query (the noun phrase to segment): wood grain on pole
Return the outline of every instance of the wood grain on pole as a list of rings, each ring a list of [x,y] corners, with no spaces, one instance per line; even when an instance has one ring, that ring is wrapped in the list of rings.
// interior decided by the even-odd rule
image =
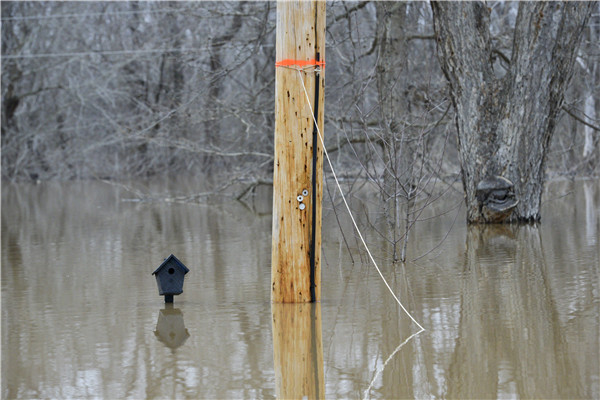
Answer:
[[[278,67],[276,73],[275,137],[272,248],[272,302],[308,302],[320,300],[321,284],[320,275],[321,243],[321,209],[323,169],[322,148],[319,138],[313,143],[313,119],[311,111],[319,101],[317,119],[319,128],[323,133],[324,68],[320,68],[319,77],[315,68],[307,68],[299,73],[296,68]],[[325,60],[325,1],[279,1],[277,7],[276,60]],[[314,286],[314,299],[311,295],[311,243],[313,224],[315,229]],[[317,155],[316,171],[313,171],[313,146],[317,146]],[[316,196],[316,214],[313,222],[312,212],[313,202],[312,196]],[[320,86],[318,99],[314,99],[317,81]],[[316,184],[313,191],[311,174],[316,174]],[[309,105],[300,77],[303,81],[310,100]]]

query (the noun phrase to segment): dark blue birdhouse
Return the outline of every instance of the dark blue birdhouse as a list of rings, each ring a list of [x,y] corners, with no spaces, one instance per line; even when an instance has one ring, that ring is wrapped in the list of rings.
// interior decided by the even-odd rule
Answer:
[[[151,274],[155,275],[159,291],[159,295],[165,295],[165,303],[173,303],[173,295],[178,295],[182,293],[185,274],[189,273],[189,269],[178,259],[172,254]]]

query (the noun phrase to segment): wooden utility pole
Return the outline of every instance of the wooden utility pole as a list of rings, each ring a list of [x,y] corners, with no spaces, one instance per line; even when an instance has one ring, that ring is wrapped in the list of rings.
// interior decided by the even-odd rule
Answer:
[[[274,178],[272,243],[272,302],[312,302],[320,300],[321,216],[323,165],[323,150],[317,127],[323,133],[324,73],[325,47],[325,1],[277,1],[276,59],[276,84]],[[313,112],[317,122],[316,126],[313,119]]]

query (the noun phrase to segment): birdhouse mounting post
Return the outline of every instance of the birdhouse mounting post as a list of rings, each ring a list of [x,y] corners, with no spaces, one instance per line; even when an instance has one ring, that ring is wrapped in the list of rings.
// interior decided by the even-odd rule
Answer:
[[[320,272],[323,163],[322,137],[324,112],[325,1],[299,1],[277,1],[275,117],[275,136],[272,247],[272,302],[312,302],[320,300],[321,276]]]

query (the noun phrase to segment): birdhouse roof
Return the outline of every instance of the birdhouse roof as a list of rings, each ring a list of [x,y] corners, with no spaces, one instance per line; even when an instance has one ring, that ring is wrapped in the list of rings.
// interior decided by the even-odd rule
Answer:
[[[166,258],[163,262],[152,274],[154,275],[158,273],[164,267],[173,263],[174,263],[179,266],[184,273],[184,275],[188,273],[189,269],[178,259],[172,254],[170,256]]]

